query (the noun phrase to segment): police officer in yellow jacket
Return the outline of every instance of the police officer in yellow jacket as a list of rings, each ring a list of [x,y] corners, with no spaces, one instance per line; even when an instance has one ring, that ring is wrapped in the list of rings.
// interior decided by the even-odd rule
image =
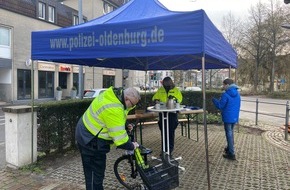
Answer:
[[[162,82],[162,84],[163,86],[159,88],[152,98],[153,101],[159,101],[165,103],[166,103],[169,97],[171,97],[180,103],[182,102],[182,95],[179,89],[176,87],[175,86],[171,78],[169,77],[165,77]],[[171,154],[174,148],[175,129],[177,128],[178,124],[178,120],[177,113],[169,113],[169,143],[170,154]],[[159,124],[159,129],[162,130],[162,118],[160,113],[159,115],[159,119],[158,126]],[[161,142],[162,140],[162,131],[161,133]],[[166,140],[165,144],[167,144],[167,141],[168,139],[164,139]],[[165,134],[167,134],[167,131],[165,131],[164,135]],[[167,151],[167,146],[164,147],[166,147],[165,151]],[[166,126],[165,125],[165,130],[166,130]]]
[[[140,100],[140,93],[134,88],[128,88],[124,90],[111,87],[109,89],[95,98],[89,107],[80,119],[76,128],[76,138],[81,155],[85,178],[86,188],[88,190],[103,190],[103,181],[105,176],[106,160],[106,155],[110,150],[110,145],[113,144],[122,149],[133,150],[139,146],[138,143],[130,141],[125,129],[126,117],[128,113]]]

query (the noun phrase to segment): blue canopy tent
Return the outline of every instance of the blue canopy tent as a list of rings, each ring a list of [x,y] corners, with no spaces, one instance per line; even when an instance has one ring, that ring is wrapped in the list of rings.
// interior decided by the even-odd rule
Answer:
[[[201,69],[201,58],[205,57],[206,69],[237,67],[236,58],[237,56],[235,51],[213,24],[203,10],[199,10],[191,12],[171,12],[156,0],[132,0],[120,8],[106,15],[86,23],[75,26],[53,30],[32,32],[32,59],[92,66],[136,70],[176,70]]]
[[[175,12],[169,10],[156,0],[131,0],[120,8],[108,14],[83,24],[70,27],[46,31],[38,31],[32,32],[32,46],[31,59],[56,62],[100,67],[135,70],[177,70],[202,69],[203,77],[203,89],[205,89],[205,80],[204,69],[233,68],[237,68],[237,56],[236,52],[210,20],[204,11],[200,10],[189,12]],[[208,153],[207,130],[206,119],[204,119],[205,141],[209,189],[210,183]],[[203,90],[203,100],[204,118],[206,118],[205,90]]]

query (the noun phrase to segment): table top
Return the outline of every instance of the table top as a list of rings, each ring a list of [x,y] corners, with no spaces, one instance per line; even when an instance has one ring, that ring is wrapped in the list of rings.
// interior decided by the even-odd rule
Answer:
[[[153,106],[147,108],[152,108],[151,110],[147,109],[151,112],[139,113],[135,114],[127,115],[127,120],[141,119],[145,119],[158,117],[158,112],[164,112],[164,108],[157,111]],[[169,109],[171,110],[175,110],[172,112],[174,112],[178,111],[180,115],[181,114],[196,114],[203,113],[203,109],[198,109],[194,110],[185,108],[183,108],[184,106],[181,107],[181,108],[177,110],[175,109]],[[150,111],[153,110],[155,111]],[[166,110],[168,110],[167,108]]]
[[[169,109],[165,108],[155,109],[155,107],[153,106],[147,108],[148,111],[157,112],[174,112],[179,111],[184,109],[184,105],[180,105],[180,108]]]
[[[185,108],[185,109],[179,111],[180,114],[194,114],[203,113],[204,112],[203,109],[196,109],[194,110]]]
[[[127,115],[127,120],[142,119],[153,118],[158,116],[158,113],[154,112],[147,112],[138,114]]]

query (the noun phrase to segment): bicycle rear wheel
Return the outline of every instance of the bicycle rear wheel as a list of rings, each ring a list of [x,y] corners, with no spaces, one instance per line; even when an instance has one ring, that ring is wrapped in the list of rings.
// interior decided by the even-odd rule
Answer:
[[[121,184],[125,187],[130,190],[143,190],[147,189],[143,183],[143,182],[138,172],[137,171],[133,158],[133,156],[129,155],[125,155],[117,159],[114,165],[114,172],[116,177]]]

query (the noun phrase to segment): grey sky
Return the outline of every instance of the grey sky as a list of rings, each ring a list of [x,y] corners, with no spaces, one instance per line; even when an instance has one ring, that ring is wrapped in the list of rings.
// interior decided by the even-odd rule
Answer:
[[[248,14],[248,10],[250,9],[251,5],[255,5],[260,1],[263,3],[269,3],[269,0],[159,0],[161,3],[165,5],[168,9],[178,11],[189,11],[203,9],[209,17],[214,24],[218,27],[220,26],[223,18],[225,16],[230,12],[237,18],[242,18],[240,19],[246,18]],[[284,0],[275,0],[277,1],[281,1],[282,4]]]

